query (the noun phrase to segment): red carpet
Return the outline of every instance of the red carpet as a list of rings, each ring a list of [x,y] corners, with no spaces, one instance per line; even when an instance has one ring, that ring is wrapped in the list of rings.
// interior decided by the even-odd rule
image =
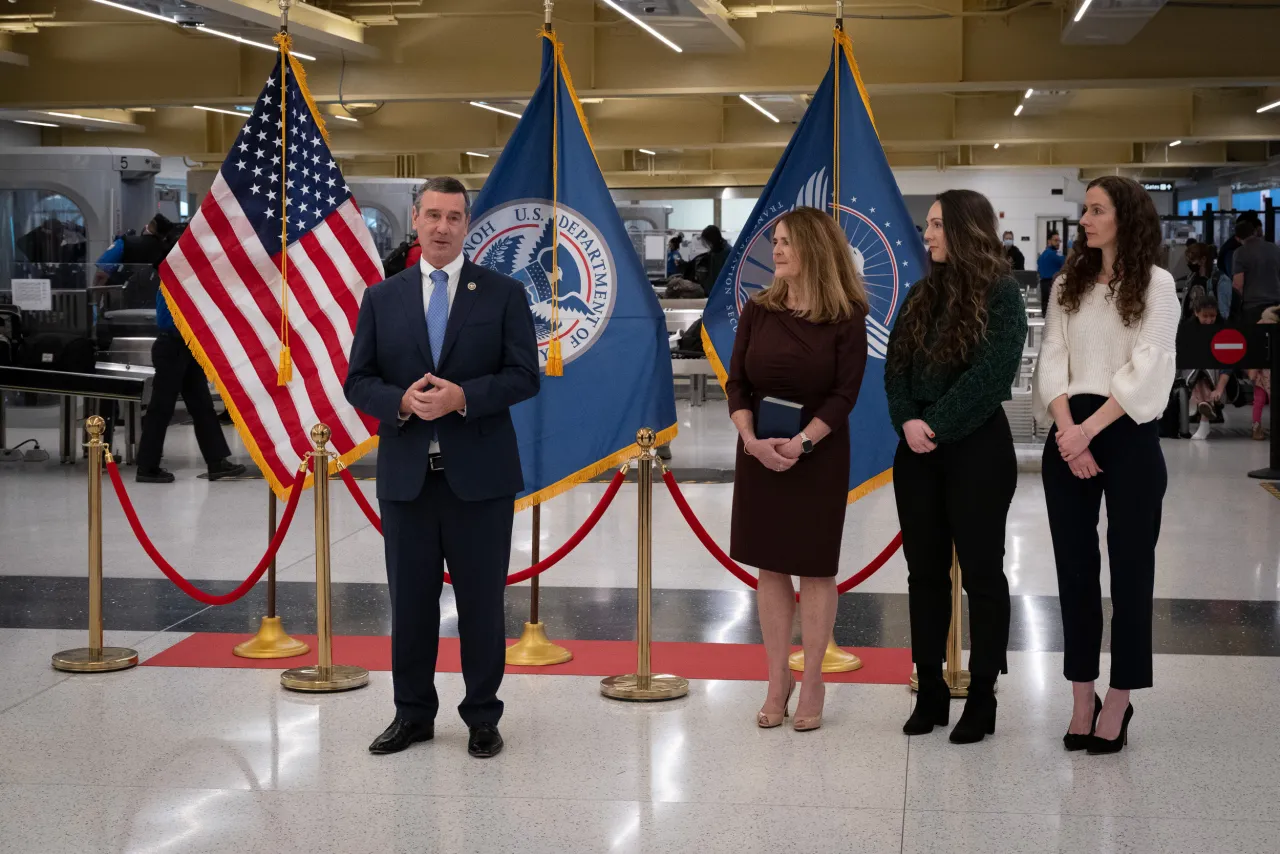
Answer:
[[[682,643],[653,643],[652,648],[653,669],[694,679],[712,679],[765,681],[766,671],[762,646],[745,644]],[[233,646],[253,637],[247,634],[197,633],[142,663],[146,666],[179,667],[284,669],[316,663],[315,636],[296,636],[313,647],[311,654],[294,658],[269,660],[239,658],[232,653]],[[507,673],[604,676],[633,672],[636,665],[636,648],[633,641],[560,641],[575,657],[565,664],[545,667],[507,667]],[[827,674],[827,681],[878,684],[907,684],[912,670],[909,650],[896,648],[850,648],[865,664],[855,672]],[[385,636],[339,636],[334,638],[334,663],[358,665],[370,670],[390,671],[390,638]],[[438,665],[440,672],[460,672],[459,643],[457,638],[441,638]]]

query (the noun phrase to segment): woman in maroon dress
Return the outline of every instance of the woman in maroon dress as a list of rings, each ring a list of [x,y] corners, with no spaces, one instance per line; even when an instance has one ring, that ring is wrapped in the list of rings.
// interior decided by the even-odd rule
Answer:
[[[769,691],[756,723],[764,729],[781,725],[795,684],[788,665],[795,601],[791,575],[800,576],[800,605],[805,667],[793,728],[800,732],[820,727],[825,693],[821,665],[834,622],[837,596],[835,583],[847,501],[850,446],[848,419],[859,393],[867,357],[867,297],[843,232],[830,217],[813,208],[800,207],[780,218],[773,232],[774,283],[745,305],[736,334],[727,389],[731,417],[739,432],[732,517],[731,557],[759,569],[758,608],[769,671]],[[754,430],[761,400],[769,396],[800,405],[802,430],[792,438],[758,439]]]

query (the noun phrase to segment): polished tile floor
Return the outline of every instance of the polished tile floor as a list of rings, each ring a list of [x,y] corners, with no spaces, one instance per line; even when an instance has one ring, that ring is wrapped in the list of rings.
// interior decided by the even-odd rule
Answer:
[[[1156,688],[1136,695],[1130,747],[1118,757],[1091,757],[1061,751],[1070,697],[1062,678],[1056,586],[1038,476],[1023,474],[1010,518],[1007,566],[1015,597],[1010,674],[1000,682],[998,733],[978,746],[950,746],[943,731],[909,740],[899,731],[912,703],[904,686],[830,685],[823,730],[807,734],[754,728],[763,689],[759,682],[695,681],[687,698],[650,707],[604,700],[591,677],[510,676],[504,684],[506,752],[490,763],[471,760],[453,706],[461,696],[460,676],[440,675],[443,706],[435,741],[393,757],[371,757],[364,748],[390,718],[390,675],[376,672],[368,689],[314,698],[283,692],[274,671],[141,668],[122,673],[71,677],[49,669],[52,652],[85,643],[84,466],[0,465],[0,853],[110,852],[693,852],[1274,852],[1280,849],[1280,736],[1274,709],[1280,686],[1280,503],[1243,474],[1266,463],[1266,445],[1241,438],[1231,422],[1208,442],[1165,441],[1171,483],[1159,553]],[[186,575],[211,590],[228,590],[249,571],[265,544],[266,489],[261,481],[206,483],[188,427],[174,427],[165,461],[180,477],[172,486],[128,485],[158,546]],[[113,496],[107,495],[105,535],[107,642],[132,645],[147,659],[193,632],[252,629],[262,608],[259,592],[223,609],[206,609],[169,587],[133,540]],[[655,638],[662,640],[757,642],[753,596],[708,558],[662,492],[655,496]],[[635,497],[629,487],[580,549],[544,577],[544,617],[556,637],[624,639],[634,636]],[[332,518],[337,631],[374,635],[387,629],[381,541],[346,495],[336,489]],[[843,644],[905,646],[905,566],[898,555],[841,605],[836,638]],[[695,408],[682,403],[673,466],[711,470],[731,466],[731,437],[722,401]],[[314,546],[311,514],[304,506],[280,555],[281,603],[290,630],[310,632]],[[890,487],[849,508],[844,575],[860,568],[897,530]],[[559,544],[588,513],[604,487],[592,483],[548,504],[543,513],[542,554]],[[714,537],[727,542],[731,485],[687,484],[688,498]],[[36,413],[10,410],[9,440],[57,441]],[[530,514],[519,515],[511,567],[530,562]],[[509,593],[508,631],[524,619],[529,594],[521,587]],[[444,633],[457,633],[446,593]]]

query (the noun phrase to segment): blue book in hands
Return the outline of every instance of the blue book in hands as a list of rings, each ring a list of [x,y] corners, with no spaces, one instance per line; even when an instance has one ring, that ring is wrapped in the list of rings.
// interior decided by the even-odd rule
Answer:
[[[760,404],[756,421],[755,432],[758,439],[791,439],[801,432],[803,427],[801,404],[773,397],[765,397]]]

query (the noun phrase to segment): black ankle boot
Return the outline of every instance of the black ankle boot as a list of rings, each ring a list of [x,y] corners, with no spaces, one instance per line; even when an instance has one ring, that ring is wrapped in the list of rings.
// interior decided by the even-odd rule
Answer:
[[[908,735],[923,735],[931,732],[935,726],[946,726],[949,719],[950,691],[942,676],[941,664],[934,668],[922,668],[917,666],[918,689],[915,708],[903,728],[903,732]]]
[[[972,674],[965,707],[959,720],[950,735],[950,742],[958,744],[979,743],[986,735],[994,734],[997,706],[997,702],[994,693],[996,677],[976,674]]]

